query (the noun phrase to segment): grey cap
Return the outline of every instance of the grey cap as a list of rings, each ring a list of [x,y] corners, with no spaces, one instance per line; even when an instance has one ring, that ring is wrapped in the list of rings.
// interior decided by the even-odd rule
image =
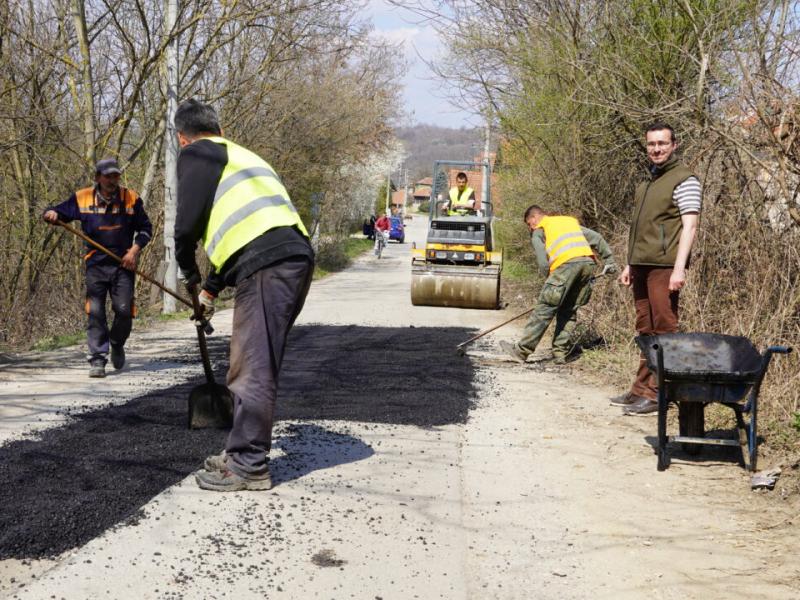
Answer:
[[[104,175],[115,174],[121,174],[121,170],[118,163],[116,159],[112,158],[108,158],[100,160],[96,164],[96,174]]]

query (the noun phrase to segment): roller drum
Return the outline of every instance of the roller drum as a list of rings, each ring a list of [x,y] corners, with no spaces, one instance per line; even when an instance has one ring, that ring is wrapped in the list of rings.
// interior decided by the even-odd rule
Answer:
[[[500,268],[492,265],[480,268],[436,266],[415,266],[412,270],[411,299],[413,305],[437,306],[488,309],[496,309],[499,303],[500,281]]]

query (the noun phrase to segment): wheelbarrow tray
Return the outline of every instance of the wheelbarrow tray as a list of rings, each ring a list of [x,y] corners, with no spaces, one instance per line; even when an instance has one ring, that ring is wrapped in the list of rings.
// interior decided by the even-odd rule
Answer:
[[[792,348],[771,345],[762,356],[747,338],[713,333],[673,333],[637,337],[636,342],[642,352],[648,368],[656,377],[658,384],[658,470],[666,469],[669,463],[666,447],[669,441],[681,442],[690,455],[696,453],[699,444],[741,446],[745,467],[755,471],[757,456],[757,402],[761,384],[773,352],[788,353]],[[722,403],[735,411],[739,441],[704,437],[703,409],[705,405],[713,402]],[[666,433],[668,403],[678,404],[681,435],[668,437]],[[749,423],[745,423],[742,413],[750,413]]]
[[[760,377],[762,370],[762,356],[749,340],[744,337],[710,333],[674,333],[649,336],[638,336],[636,341],[644,356],[648,367],[652,372],[657,373],[658,365],[656,345],[662,347],[664,360],[663,374],[666,379],[684,382],[700,382],[716,384],[754,384]]]

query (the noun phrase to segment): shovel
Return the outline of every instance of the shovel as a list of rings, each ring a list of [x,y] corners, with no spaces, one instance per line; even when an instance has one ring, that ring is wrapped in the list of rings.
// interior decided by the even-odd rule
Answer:
[[[456,353],[460,356],[465,356],[466,354],[465,346],[495,330],[500,328],[515,320],[532,312],[536,307],[536,305],[495,326],[479,333],[456,346]],[[605,276],[611,272],[610,265],[605,265],[602,270],[602,272],[592,277],[592,282],[593,282],[600,278]]]
[[[233,417],[233,395],[226,386],[216,383],[214,377],[208,353],[204,329],[205,320],[196,320],[199,347],[207,382],[192,389],[189,398],[189,416],[188,423],[189,429],[212,428],[231,428]],[[192,286],[190,290],[195,316],[202,315],[196,286]]]

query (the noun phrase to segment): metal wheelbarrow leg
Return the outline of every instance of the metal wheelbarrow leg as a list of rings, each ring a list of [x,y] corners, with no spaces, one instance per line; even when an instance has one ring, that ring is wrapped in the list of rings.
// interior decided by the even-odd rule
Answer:
[[[663,349],[657,343],[654,347],[657,353],[657,362],[658,406],[657,425],[658,429],[657,466],[658,471],[664,471],[669,465],[669,457],[667,453],[667,447],[668,439],[666,430],[667,420],[668,402],[666,389],[664,379],[663,356]]]
[[[746,460],[746,467],[752,472],[756,472],[757,462],[757,450],[758,442],[757,433],[758,411],[758,397],[762,383],[771,361],[772,354],[776,353],[783,354],[787,354],[792,351],[792,347],[780,346],[770,346],[764,352],[762,356],[762,367],[757,379],[751,390],[749,399],[743,411],[750,413],[750,418],[748,430],[747,446],[748,456]],[[740,418],[739,413],[736,418]]]

